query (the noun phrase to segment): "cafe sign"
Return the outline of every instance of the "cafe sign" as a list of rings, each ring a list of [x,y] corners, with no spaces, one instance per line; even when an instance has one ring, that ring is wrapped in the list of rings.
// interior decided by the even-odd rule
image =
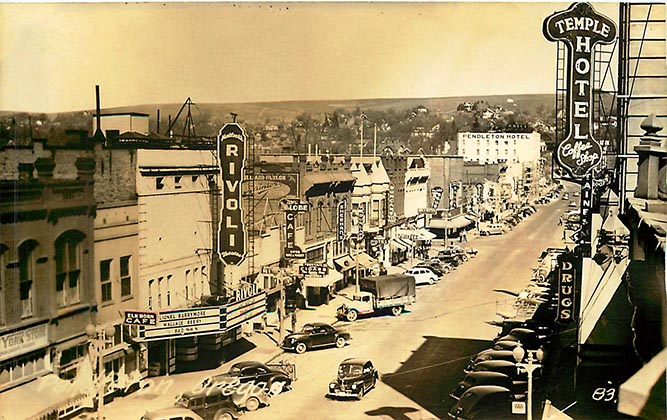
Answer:
[[[566,10],[554,13],[543,22],[543,34],[551,42],[563,42],[568,51],[567,74],[566,127],[567,133],[564,140],[558,145],[557,158],[560,165],[575,179],[580,179],[591,172],[602,161],[603,153],[601,145],[593,136],[593,81],[594,70],[593,53],[596,44],[608,44],[613,43],[617,32],[614,22],[605,16],[597,13],[589,3],[575,3]]]
[[[246,157],[245,144],[246,136],[242,127],[236,123],[228,123],[223,126],[218,135],[217,148],[222,196],[221,215],[218,228],[218,251],[225,264],[232,265],[239,265],[244,261],[246,250],[245,238],[246,234],[243,221],[241,201],[242,192],[241,185]]]
[[[305,258],[305,254],[295,242],[296,224],[296,218],[298,213],[308,212],[309,208],[308,203],[302,202],[297,198],[290,198],[281,200],[281,207],[285,214],[286,223],[285,224],[285,237],[286,245],[284,249],[284,255],[286,259],[301,259]]]

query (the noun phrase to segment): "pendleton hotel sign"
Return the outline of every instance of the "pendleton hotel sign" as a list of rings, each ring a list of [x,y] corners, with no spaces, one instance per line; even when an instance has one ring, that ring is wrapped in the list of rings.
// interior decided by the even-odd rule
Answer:
[[[615,24],[608,18],[596,12],[589,3],[574,3],[566,10],[554,13],[545,20],[543,26],[543,34],[550,41],[555,42],[562,41],[568,50],[567,75],[566,127],[567,131],[565,138],[559,145],[557,151],[557,158],[560,164],[574,179],[580,179],[586,176],[601,162],[603,153],[601,145],[593,136],[592,128],[593,106],[593,76],[594,72],[593,51],[596,44],[609,44],[613,42],[617,32]]]

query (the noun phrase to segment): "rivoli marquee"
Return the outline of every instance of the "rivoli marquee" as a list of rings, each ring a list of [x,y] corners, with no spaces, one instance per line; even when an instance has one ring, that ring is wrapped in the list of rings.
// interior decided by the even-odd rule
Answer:
[[[614,22],[595,11],[589,3],[575,3],[566,10],[554,13],[545,20],[543,26],[543,34],[550,41],[564,43],[568,51],[567,75],[568,83],[566,107],[567,133],[565,140],[560,143],[557,150],[557,158],[561,166],[575,179],[580,179],[587,175],[602,161],[603,153],[601,145],[593,136],[593,77],[594,73],[593,50],[596,44],[609,44],[614,41],[617,31]]]

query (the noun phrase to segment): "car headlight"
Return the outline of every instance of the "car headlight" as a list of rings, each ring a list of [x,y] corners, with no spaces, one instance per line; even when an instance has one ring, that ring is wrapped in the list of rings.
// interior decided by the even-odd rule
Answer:
[[[329,386],[330,389],[334,389],[336,385],[335,383],[330,383]]]
[[[351,388],[354,389],[358,388],[357,387],[357,384],[352,384]]]

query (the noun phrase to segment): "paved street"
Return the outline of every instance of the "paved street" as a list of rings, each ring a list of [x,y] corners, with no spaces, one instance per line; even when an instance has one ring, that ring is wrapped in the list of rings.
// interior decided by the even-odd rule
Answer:
[[[353,340],[343,349],[324,349],[303,354],[281,353],[266,335],[256,334],[249,338],[248,345],[256,347],[234,360],[287,361],[297,364],[298,379],[291,390],[272,399],[271,406],[246,415],[247,419],[273,419],[312,418],[315,412],[318,419],[348,419],[366,416],[393,419],[421,419],[446,418],[453,401],[447,394],[462,377],[462,368],[472,355],[488,346],[490,340],[498,333],[498,329],[483,322],[496,318],[495,312],[512,297],[491,291],[495,288],[518,290],[528,282],[539,255],[545,248],[562,245],[558,219],[567,205],[566,201],[558,200],[539,208],[537,213],[528,217],[507,234],[487,237],[471,236],[467,246],[477,248],[480,254],[445,276],[437,285],[417,287],[417,303],[399,317],[385,316],[362,318],[354,323],[335,322],[352,334]],[[153,386],[125,398],[117,399],[105,408],[105,418],[110,419],[138,418],[146,411],[172,404],[176,394],[196,384],[211,371],[174,375],[168,378],[158,378]],[[364,357],[372,360],[380,373],[381,382],[362,401],[333,401],[325,398],[328,382],[335,377],[338,363],[348,357]],[[299,326],[306,322],[315,320],[333,323],[335,310],[341,298],[337,298],[327,305],[299,312]],[[430,253],[435,253],[444,244],[439,240]],[[231,362],[215,370],[225,371]]]

